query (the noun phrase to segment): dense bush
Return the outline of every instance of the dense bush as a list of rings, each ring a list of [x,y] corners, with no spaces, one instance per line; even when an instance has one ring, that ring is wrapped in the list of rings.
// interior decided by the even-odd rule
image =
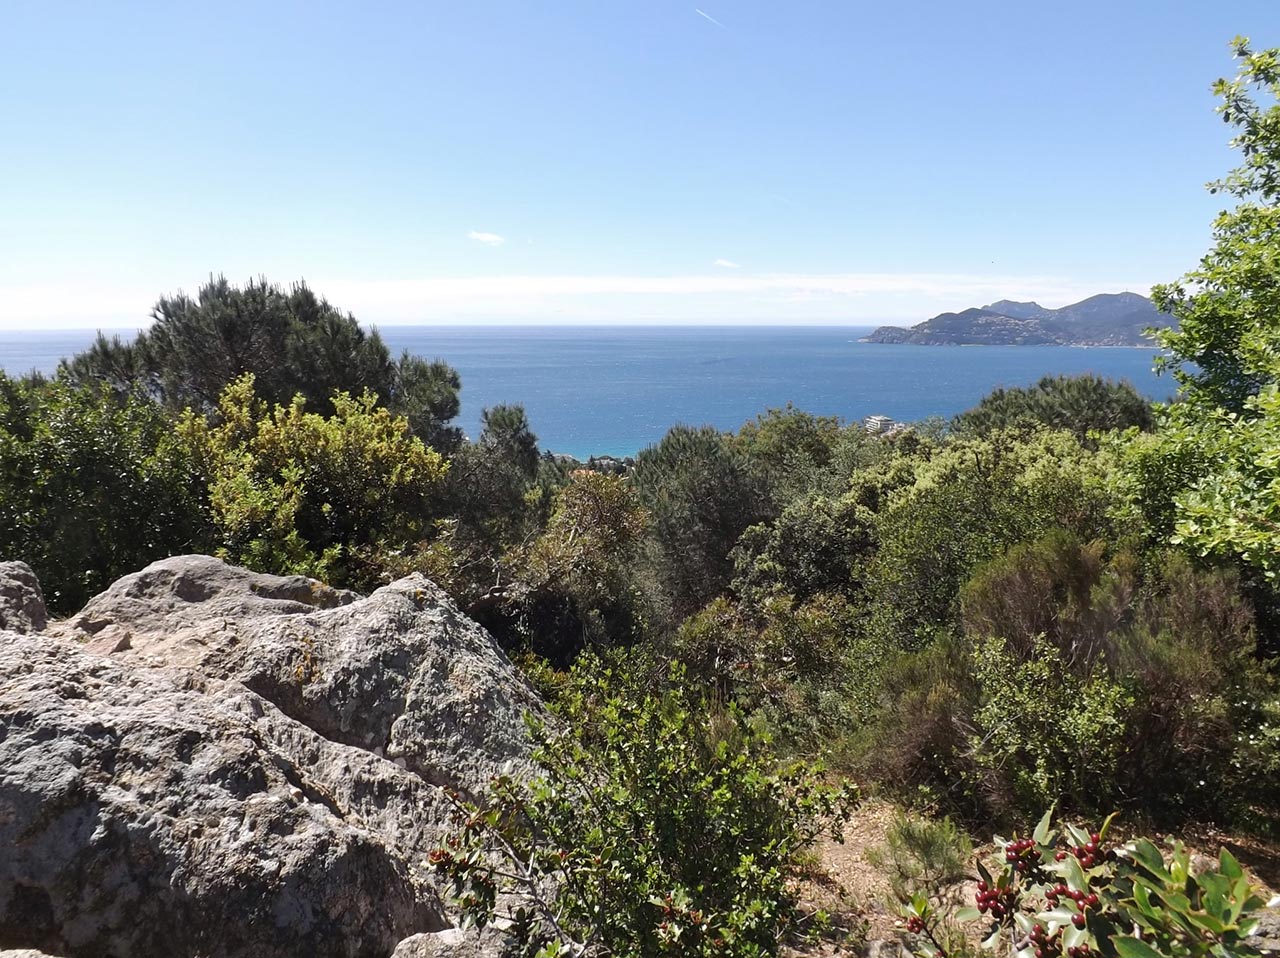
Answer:
[[[980,439],[958,439],[916,466],[912,483],[889,495],[879,512],[876,527],[879,548],[865,571],[869,601],[875,605],[879,630],[908,647],[921,647],[954,622],[960,588],[978,564],[1001,554],[1006,548],[1061,527],[1088,539],[1112,534],[1106,479],[1112,468],[1110,457],[1087,450],[1068,432],[1039,432],[1028,436],[1001,433]]]
[[[827,751],[849,727],[867,714],[869,681],[874,679],[876,655],[855,638],[854,609],[839,595],[821,595],[800,603],[779,593],[756,606],[744,606],[720,597],[686,620],[671,638],[655,640],[660,653],[681,663],[693,679],[714,690],[721,701],[732,702],[759,717],[789,746],[807,753]]]
[[[562,697],[556,726],[532,725],[543,776],[528,784],[499,777],[482,807],[458,800],[458,831],[430,859],[449,880],[465,915],[481,924],[507,918],[510,934],[527,952],[545,956],[576,955],[654,956],[659,955],[759,956],[776,954],[783,937],[802,930],[809,919],[799,908],[794,880],[800,855],[824,830],[839,836],[838,825],[850,815],[855,791],[828,787],[803,765],[780,769],[766,742],[736,710],[713,711],[677,679],[671,690],[655,695],[635,691],[588,663]]]
[[[1254,709],[1273,695],[1266,670],[1255,660],[1253,618],[1233,573],[1197,569],[1176,552],[1152,555],[1144,568],[1126,551],[1108,557],[1101,542],[1084,543],[1059,530],[1038,541],[1021,544],[979,567],[961,592],[963,641],[943,643],[888,670],[884,684],[893,701],[881,718],[869,758],[901,792],[923,794],[966,814],[1018,819],[1049,800],[1083,812],[1127,807],[1162,821],[1225,819],[1262,795],[1244,760],[1250,746],[1265,753],[1268,724]]]
[[[576,469],[554,494],[550,514],[539,537],[515,550],[508,558],[517,581],[506,607],[518,617],[517,625],[527,647],[563,667],[585,648],[634,644],[644,636],[646,609],[643,596],[634,581],[634,571],[649,520],[629,483],[620,477]]]
[[[174,439],[170,420],[148,399],[97,387],[76,388],[65,382],[17,381],[0,376],[0,557],[28,561],[40,578],[48,605],[56,613],[70,613],[116,578],[165,556],[207,547],[209,539],[208,511],[186,447]]]
[[[333,416],[308,412],[300,395],[288,405],[271,405],[256,396],[254,376],[247,373],[222,391],[216,421],[187,410],[175,429],[207,487],[208,503],[220,553],[232,561],[268,571],[308,574],[341,585],[368,588],[373,582],[376,555],[408,546],[427,536],[433,516],[432,500],[448,467],[440,455],[411,434],[407,421],[380,407],[370,391],[357,398],[339,392],[331,398]]]

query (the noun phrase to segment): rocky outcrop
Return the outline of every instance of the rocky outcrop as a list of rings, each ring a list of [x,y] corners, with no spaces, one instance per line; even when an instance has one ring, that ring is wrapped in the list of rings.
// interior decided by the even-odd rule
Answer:
[[[495,958],[504,954],[505,939],[501,933],[491,928],[480,931],[451,928],[439,932],[418,934],[401,941],[391,958]]]
[[[32,633],[44,629],[47,623],[47,612],[42,591],[33,570],[23,561],[0,562],[0,630],[7,630],[18,633]]]
[[[528,752],[523,713],[542,706],[484,629],[465,617],[439,588],[421,575],[409,576],[360,600],[303,578],[263,575],[228,566],[207,556],[185,556],[161,561],[112,585],[55,633],[85,642],[117,659],[149,666],[182,666],[211,677],[238,681],[326,738],[382,754],[431,782],[476,795],[505,766],[521,767]]]
[[[412,858],[361,813],[361,797],[375,810],[380,792],[420,802],[428,809],[438,802],[423,783],[367,753],[335,745],[283,716],[243,686],[175,677],[119,664],[56,640],[8,635],[0,643],[0,848],[0,941],[74,955],[386,955],[402,937],[445,925],[433,892],[414,878]],[[358,793],[335,796],[335,785]]]
[[[1249,945],[1264,954],[1273,955],[1280,955],[1280,896],[1276,896],[1259,915],[1258,926],[1254,934],[1249,940]]]
[[[530,767],[522,713],[542,706],[499,649],[430,582],[415,575],[362,598],[298,577],[261,576],[202,556],[162,561],[116,583],[73,618],[32,637],[0,631],[0,857],[0,947],[36,948],[64,956],[389,956],[404,939],[455,950],[421,954],[494,954],[496,943],[445,932],[450,922],[422,862],[443,837],[452,807],[439,784],[477,792],[497,769]]]

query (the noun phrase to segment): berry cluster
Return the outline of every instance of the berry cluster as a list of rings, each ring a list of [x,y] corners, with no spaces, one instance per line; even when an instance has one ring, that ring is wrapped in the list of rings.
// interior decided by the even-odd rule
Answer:
[[[1099,897],[1096,893],[1086,892],[1082,890],[1073,890],[1061,883],[1046,891],[1045,896],[1050,904],[1056,906],[1061,898],[1067,898],[1074,901],[1080,911],[1097,907],[1099,903]]]
[[[985,914],[989,913],[993,919],[1001,920],[1011,913],[1017,905],[1017,894],[1013,888],[1007,887],[1003,889],[990,887],[986,881],[980,881],[977,886],[976,905],[979,912]]]
[[[1035,945],[1035,958],[1051,958],[1061,953],[1059,940],[1061,933],[1060,929],[1050,936],[1042,925],[1036,924],[1032,928],[1029,935],[1030,944]]]
[[[1020,876],[1029,877],[1040,868],[1042,857],[1036,843],[1032,838],[1013,840],[1005,846],[1005,860]]]
[[[1089,841],[1082,845],[1076,846],[1070,850],[1070,854],[1074,855],[1085,869],[1114,857],[1114,853],[1110,850],[1102,848],[1100,833],[1095,832],[1089,836]],[[1064,861],[1068,855],[1068,851],[1058,851],[1055,856],[1055,861]]]
[[[910,916],[906,922],[906,927],[909,933],[918,934],[925,930],[925,924],[922,918],[915,916]]]

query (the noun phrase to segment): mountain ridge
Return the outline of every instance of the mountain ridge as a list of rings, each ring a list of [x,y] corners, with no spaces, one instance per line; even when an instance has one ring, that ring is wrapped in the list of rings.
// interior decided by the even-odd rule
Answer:
[[[1046,308],[1034,302],[1021,302],[1003,299],[982,307],[973,307],[957,312],[944,312],[912,327],[882,326],[861,341],[872,343],[901,343],[917,345],[1008,345],[1149,346],[1152,340],[1145,334],[1148,328],[1172,325],[1172,317],[1159,311],[1148,298],[1132,292],[1098,294],[1057,309]]]

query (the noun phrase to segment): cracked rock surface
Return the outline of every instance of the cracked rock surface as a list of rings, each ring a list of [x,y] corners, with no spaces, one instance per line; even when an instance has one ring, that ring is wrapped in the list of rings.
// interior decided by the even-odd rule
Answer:
[[[498,769],[530,769],[523,713],[543,706],[485,631],[462,615],[441,591],[420,575],[403,579],[364,598],[302,578],[259,575],[204,556],[185,556],[159,562],[114,584],[72,618],[31,636],[0,630],[0,850],[0,948],[31,948],[62,956],[389,956],[404,939],[453,945],[457,936],[422,862],[448,825],[449,807],[439,784],[476,794]]]
[[[37,632],[45,628],[48,618],[43,594],[36,576],[30,567],[23,561],[0,562],[0,629],[21,633]]]

